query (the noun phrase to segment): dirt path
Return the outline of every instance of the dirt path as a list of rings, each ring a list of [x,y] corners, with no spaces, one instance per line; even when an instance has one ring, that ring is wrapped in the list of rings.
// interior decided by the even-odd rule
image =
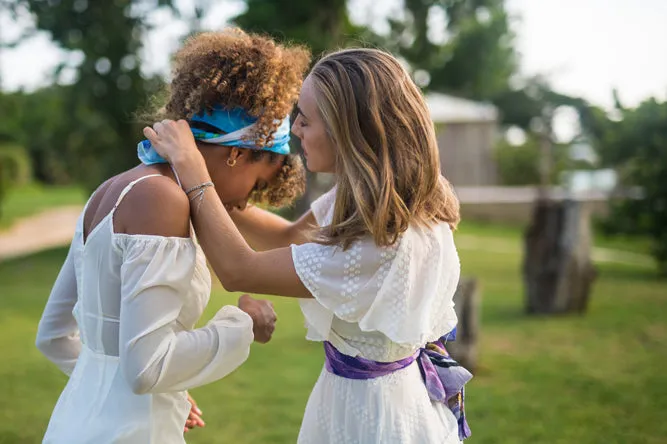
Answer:
[[[66,245],[71,241],[78,216],[82,210],[82,206],[66,206],[47,210],[36,215],[21,219],[8,230],[0,232],[0,261],[30,254],[46,249]]]

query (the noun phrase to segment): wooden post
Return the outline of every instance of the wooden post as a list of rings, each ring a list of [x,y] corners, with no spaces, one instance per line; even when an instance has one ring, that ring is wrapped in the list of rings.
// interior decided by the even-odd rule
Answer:
[[[479,327],[480,299],[480,294],[478,282],[476,278],[461,278],[454,297],[455,309],[458,318],[457,333],[456,341],[447,342],[447,350],[452,356],[456,360],[464,367],[473,373],[477,364],[478,352],[477,348]]]
[[[552,126],[553,112],[550,106],[545,106],[542,112],[540,123],[541,130],[539,134],[540,147],[539,166],[538,166],[540,178],[540,191],[545,192],[549,187],[551,183],[552,167],[552,140],[553,134]]]
[[[591,243],[590,214],[579,201],[557,201],[540,199],[536,203],[532,222],[525,235],[525,249],[523,271],[526,299],[526,311],[531,314],[549,314],[573,312],[585,312],[591,288],[596,273],[591,260]]]

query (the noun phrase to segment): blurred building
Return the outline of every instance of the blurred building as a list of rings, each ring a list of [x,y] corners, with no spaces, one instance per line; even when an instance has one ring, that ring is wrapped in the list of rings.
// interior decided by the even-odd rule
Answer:
[[[493,153],[498,133],[498,112],[495,106],[489,104],[475,102],[442,94],[432,93],[425,97],[430,110],[431,117],[435,124],[440,154],[440,159],[443,173],[455,187],[467,186],[492,186],[498,184],[498,175]]]

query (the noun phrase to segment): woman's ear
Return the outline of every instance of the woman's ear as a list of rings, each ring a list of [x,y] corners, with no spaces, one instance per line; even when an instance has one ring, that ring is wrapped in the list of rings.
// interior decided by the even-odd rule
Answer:
[[[233,167],[236,165],[237,161],[243,157],[243,155],[242,151],[235,147],[232,147],[229,152],[229,154],[226,162],[229,167]]]
[[[235,147],[230,148],[229,159],[236,160],[242,159],[243,155],[242,151]]]

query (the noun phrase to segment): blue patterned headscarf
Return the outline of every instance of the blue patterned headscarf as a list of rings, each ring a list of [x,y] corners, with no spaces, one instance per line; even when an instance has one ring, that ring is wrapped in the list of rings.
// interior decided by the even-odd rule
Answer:
[[[289,116],[285,117],[273,135],[273,142],[260,147],[258,142],[246,139],[247,134],[254,130],[257,119],[250,116],[241,108],[236,108],[229,110],[217,105],[212,112],[203,112],[194,116],[190,119],[192,132],[195,139],[207,143],[249,149],[269,151],[285,155],[290,153],[289,141],[290,137],[290,121]],[[149,140],[142,140],[137,146],[138,156],[142,163],[148,165],[160,163],[168,163],[154,149]],[[206,124],[206,130],[197,128],[197,122]]]

